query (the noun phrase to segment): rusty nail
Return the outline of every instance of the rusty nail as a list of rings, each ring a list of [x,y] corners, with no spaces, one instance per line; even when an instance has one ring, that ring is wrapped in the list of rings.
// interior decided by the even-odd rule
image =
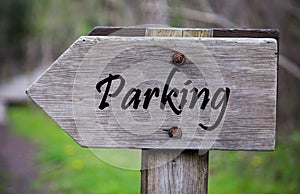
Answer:
[[[185,56],[181,53],[177,53],[173,55],[173,63],[177,65],[181,65],[184,64],[185,60]]]
[[[174,138],[178,139],[181,138],[182,134],[182,131],[177,127],[173,127],[168,130],[164,129],[164,131],[167,131],[170,138]]]

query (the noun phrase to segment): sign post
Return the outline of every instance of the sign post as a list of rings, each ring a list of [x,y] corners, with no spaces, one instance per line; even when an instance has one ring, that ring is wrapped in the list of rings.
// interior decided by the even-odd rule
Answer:
[[[205,29],[167,28],[134,28],[112,27],[96,27],[89,35],[81,37],[60,57],[50,67],[27,91],[28,96],[55,121],[77,142],[84,147],[129,148],[142,149],[142,170],[141,193],[207,193],[208,167],[208,150],[274,150],[275,142],[277,91],[278,31],[274,30]]]

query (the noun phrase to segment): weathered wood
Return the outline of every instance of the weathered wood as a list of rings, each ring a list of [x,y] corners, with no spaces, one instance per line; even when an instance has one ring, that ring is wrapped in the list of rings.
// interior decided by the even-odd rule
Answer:
[[[91,147],[149,148],[180,149],[214,149],[237,150],[274,150],[275,140],[276,101],[277,71],[277,42],[273,39],[229,38],[187,38],[133,37],[105,37],[92,36],[79,38],[48,70],[28,91],[28,95],[82,146]],[[162,92],[162,86],[148,80],[157,78],[161,81],[165,81],[169,72],[173,68],[172,57],[176,52],[184,52],[187,58],[186,63],[178,68],[199,90],[205,86],[211,90],[210,99],[214,93],[213,87],[229,87],[231,91],[225,116],[222,120],[224,123],[222,128],[211,132],[203,130],[198,126],[199,122],[209,123],[210,118],[214,122],[209,116],[213,111],[209,106],[206,112],[199,109],[184,109],[184,115],[175,115],[169,109],[165,112],[159,109],[159,97],[149,104],[158,112],[151,112],[154,118],[160,118],[146,123],[144,109],[138,110],[120,110],[120,104],[111,103],[111,108],[102,110],[98,109],[101,98],[95,87],[97,83],[110,74],[120,74],[127,80],[143,76],[148,81],[138,86],[143,93],[148,88],[159,87]],[[182,129],[182,139],[170,139],[168,134],[162,130],[175,126]],[[146,61],[153,60],[161,62],[143,64],[135,65],[140,61]],[[120,93],[119,100],[123,98],[125,93]],[[135,119],[128,117],[129,113],[133,114]],[[220,85],[222,78],[225,83]],[[152,126],[159,126],[153,130]],[[126,73],[122,74],[127,69]]]
[[[145,32],[146,28],[139,27],[105,27],[100,26],[96,27],[87,35],[92,36],[129,36],[131,37],[136,36],[145,36]]]
[[[213,33],[213,30],[211,29],[184,28],[159,28],[149,27],[145,29],[145,36],[152,37],[212,37]]]
[[[141,185],[141,193],[145,194],[148,193],[161,193],[184,194],[188,193],[191,194],[203,194],[207,193],[208,175],[208,151],[203,155],[199,155],[197,150],[185,150],[180,154],[175,150],[143,150],[142,155],[142,168],[145,170],[142,170]],[[166,158],[169,158],[169,160],[166,164]]]
[[[182,31],[181,29],[173,28],[147,28],[146,31],[146,36],[151,37],[182,37]]]
[[[213,32],[212,37],[216,37],[241,38],[273,38],[279,41],[279,30],[273,29],[245,29],[223,28],[212,28],[211,31]],[[145,36],[145,33],[148,28],[154,28],[152,27],[137,27],[132,29],[128,27],[116,27],[96,26],[89,34],[89,35],[96,36],[114,36],[116,35],[112,33],[121,30],[125,30],[121,33],[128,34],[132,32],[135,31],[137,32],[132,33],[131,36]],[[199,30],[206,30],[208,29],[196,28],[172,28],[170,29],[190,30],[188,29]],[[129,28],[129,32],[126,32],[128,29]]]
[[[219,29],[217,28],[213,30],[213,37],[224,37],[247,38],[273,38],[279,41],[279,30],[273,29],[229,29],[223,28],[225,29],[219,28]]]
[[[197,30],[193,29],[183,29],[183,32],[182,36],[185,37],[212,37],[213,35],[213,30],[211,29],[195,29]]]
[[[142,149],[142,160],[141,183],[141,193],[145,194],[148,193],[172,193],[176,194],[183,193],[199,193],[203,194],[207,193],[208,189],[208,151],[202,155],[200,155],[198,150],[148,150]],[[170,34],[170,30],[164,30],[158,29],[159,35],[164,36],[201,37],[208,37],[212,36],[212,30],[195,30],[191,29],[187,30],[181,30],[181,33],[176,33]],[[151,36],[156,36],[155,29],[151,29],[152,33],[147,33],[148,29],[147,28],[146,35]]]

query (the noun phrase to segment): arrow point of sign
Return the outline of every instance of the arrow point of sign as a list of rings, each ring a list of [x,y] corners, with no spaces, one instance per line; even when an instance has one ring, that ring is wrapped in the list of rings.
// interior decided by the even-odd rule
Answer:
[[[72,95],[73,83],[76,75],[76,71],[81,62],[85,54],[93,43],[84,38],[84,46],[82,43],[83,38],[80,38],[76,41],[53,63],[50,66],[29,88],[25,91],[28,97],[39,107],[46,113],[65,131],[79,144],[84,147],[85,146],[80,137],[77,130],[75,122],[73,116],[72,99]]]

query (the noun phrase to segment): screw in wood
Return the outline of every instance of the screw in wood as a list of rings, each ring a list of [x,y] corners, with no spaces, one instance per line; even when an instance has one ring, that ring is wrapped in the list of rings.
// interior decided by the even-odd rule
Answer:
[[[182,134],[182,132],[180,128],[176,127],[173,127],[169,129],[164,129],[162,130],[167,131],[170,138],[179,139],[181,138]]]
[[[177,53],[173,55],[173,63],[176,65],[183,65],[185,62],[185,56],[181,53]]]

